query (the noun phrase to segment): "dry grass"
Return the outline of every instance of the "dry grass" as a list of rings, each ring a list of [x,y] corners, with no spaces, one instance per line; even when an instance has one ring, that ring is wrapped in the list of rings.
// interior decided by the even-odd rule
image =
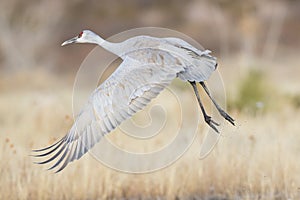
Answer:
[[[181,159],[171,166],[153,173],[137,175],[122,173],[113,170],[102,165],[88,155],[68,166],[62,173],[54,174],[44,170],[45,168],[33,164],[32,159],[29,155],[31,149],[51,143],[55,140],[64,135],[72,123],[71,110],[71,87],[55,87],[51,84],[47,87],[33,87],[22,89],[19,84],[17,89],[9,84],[1,88],[0,104],[0,154],[1,158],[0,171],[1,182],[0,193],[0,199],[139,199],[261,199],[300,199],[300,163],[299,159],[300,147],[300,128],[299,124],[300,112],[289,105],[276,110],[254,116],[232,110],[232,114],[238,121],[236,128],[225,125],[223,135],[217,146],[209,156],[203,160],[198,160],[201,132],[192,146]],[[11,89],[6,88],[10,85]]]

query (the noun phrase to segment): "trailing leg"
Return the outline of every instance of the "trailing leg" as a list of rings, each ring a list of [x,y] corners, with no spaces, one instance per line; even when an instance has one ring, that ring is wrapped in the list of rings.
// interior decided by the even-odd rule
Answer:
[[[209,91],[204,82],[199,82],[200,84],[203,88],[213,103],[222,117],[223,117],[233,125],[235,125],[234,123],[234,119],[221,108],[216,102],[211,95]]]
[[[219,124],[211,119],[211,118],[212,117],[207,115],[203,105],[202,103],[197,89],[196,82],[192,81],[189,81],[193,88],[199,104],[201,111],[202,111],[205,122],[218,133],[219,133],[218,129],[214,126],[219,126]]]

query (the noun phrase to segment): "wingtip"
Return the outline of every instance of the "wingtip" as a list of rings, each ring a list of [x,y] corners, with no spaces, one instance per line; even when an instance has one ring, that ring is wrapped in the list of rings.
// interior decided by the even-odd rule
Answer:
[[[62,171],[65,167],[61,167],[61,168],[55,171],[54,173],[56,174]]]
[[[39,162],[32,162],[35,164],[41,165],[43,163]]]
[[[64,139],[65,141],[66,136],[62,138],[58,141],[51,145],[44,148],[38,149],[33,149],[30,151],[35,152],[39,152],[44,151],[50,149],[55,146],[59,143],[63,141]]]

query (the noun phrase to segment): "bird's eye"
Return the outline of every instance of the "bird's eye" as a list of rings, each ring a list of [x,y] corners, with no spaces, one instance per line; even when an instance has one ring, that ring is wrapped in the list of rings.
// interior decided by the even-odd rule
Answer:
[[[78,36],[78,38],[81,38],[83,33],[84,32],[80,32]]]

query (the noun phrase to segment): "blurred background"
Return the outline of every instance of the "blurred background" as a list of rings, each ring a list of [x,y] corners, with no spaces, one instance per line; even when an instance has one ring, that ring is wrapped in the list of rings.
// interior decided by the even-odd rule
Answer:
[[[34,0],[1,0],[0,15],[0,151],[2,160],[0,167],[0,199],[194,199],[300,199],[300,164],[299,160],[300,146],[300,86],[300,64],[299,60],[300,44],[300,1],[294,0],[244,0],[188,0],[184,1],[176,0],[125,0],[121,1],[101,0],[50,1]],[[219,69],[225,85],[227,98],[227,110],[237,121],[237,127],[225,126],[219,143],[210,155],[204,160],[198,160],[199,150],[197,140],[181,159],[173,165],[155,173],[140,175],[124,174],[105,167],[87,156],[71,165],[62,173],[54,175],[33,164],[29,155],[31,149],[49,144],[64,135],[72,124],[72,86],[78,69],[85,56],[95,47],[91,45],[71,45],[63,48],[59,45],[65,40],[77,35],[82,29],[90,29],[105,38],[129,29],[150,26],[172,29],[183,33],[194,39],[206,48],[212,50],[214,56],[218,57]],[[192,95],[190,87],[182,85],[182,92]],[[200,124],[199,136],[204,124]]]

